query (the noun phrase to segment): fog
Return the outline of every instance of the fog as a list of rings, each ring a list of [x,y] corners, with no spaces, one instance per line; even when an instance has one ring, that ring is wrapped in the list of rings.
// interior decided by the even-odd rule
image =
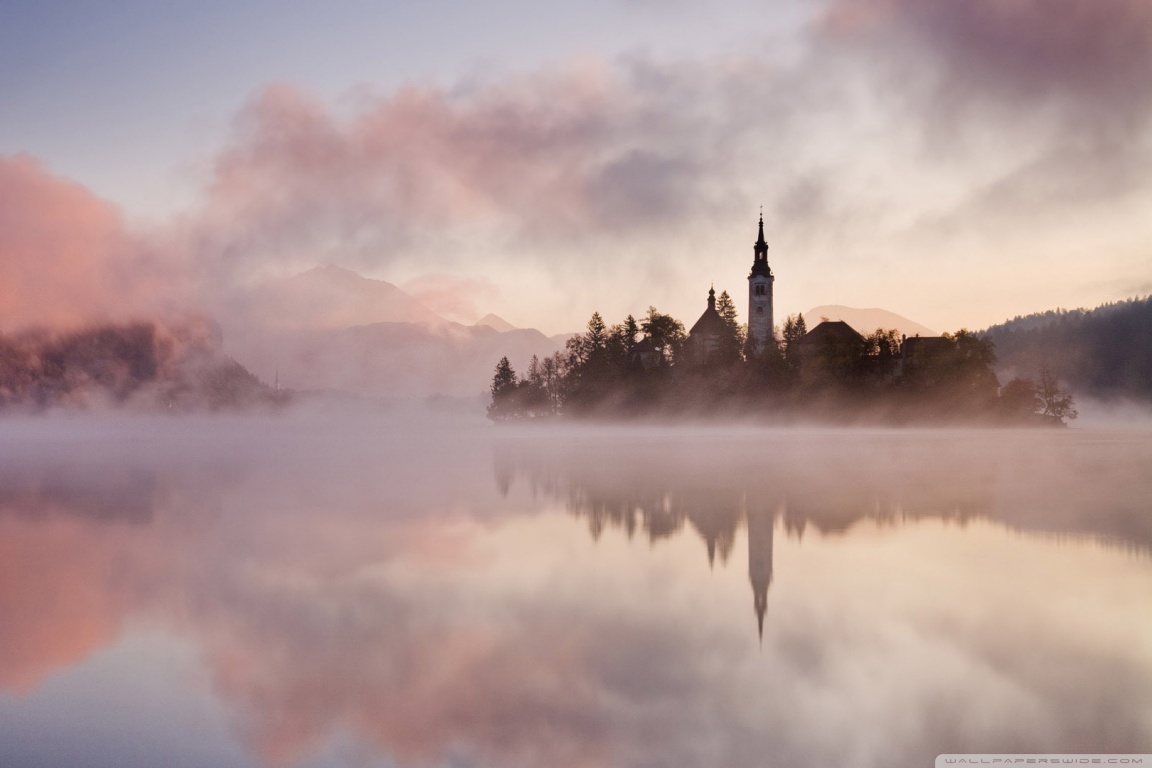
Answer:
[[[1152,736],[1152,624],[1145,609],[1152,577],[1151,432],[1144,430],[837,430],[728,427],[497,427],[454,413],[345,404],[260,417],[52,417],[6,420],[0,455],[0,763],[18,765],[601,765],[914,765],[943,752],[1140,752]]]

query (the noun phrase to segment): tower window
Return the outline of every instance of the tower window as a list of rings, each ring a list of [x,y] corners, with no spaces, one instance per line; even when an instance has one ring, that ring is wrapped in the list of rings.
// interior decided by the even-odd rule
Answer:
[[[764,308],[763,306],[757,306],[757,314],[763,314]]]

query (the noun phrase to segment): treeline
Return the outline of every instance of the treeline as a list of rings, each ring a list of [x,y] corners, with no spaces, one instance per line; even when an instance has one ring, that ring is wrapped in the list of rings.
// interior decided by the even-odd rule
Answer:
[[[646,417],[746,416],[783,422],[800,419],[868,423],[1061,423],[1076,416],[1071,397],[1060,389],[1052,372],[1046,368],[1036,380],[1016,379],[1001,387],[993,368],[997,358],[992,343],[965,330],[933,339],[911,339],[906,351],[896,330],[879,329],[864,337],[841,323],[827,323],[810,335],[802,315],[787,317],[778,340],[756,350],[737,321],[730,297],[722,293],[716,306],[724,325],[707,337],[688,336],[682,323],[652,307],[640,322],[630,315],[620,324],[609,326],[594,312],[585,332],[570,338],[564,350],[542,360],[533,356],[526,372],[519,376],[505,356],[495,368],[488,416],[495,421],[565,417],[623,418]]]
[[[233,409],[284,403],[287,393],[275,391],[221,351],[220,329],[208,321],[192,320],[176,325],[143,322],[102,325],[65,332],[41,330],[0,336],[0,409],[34,411],[57,407],[81,409],[107,407],[186,411]]]
[[[1125,399],[1152,401],[1152,296],[1102,305],[1094,309],[1058,310],[1019,317],[983,331],[980,335],[996,345],[1001,370],[1018,375],[1037,375],[1045,365],[1075,393],[1104,400]]]

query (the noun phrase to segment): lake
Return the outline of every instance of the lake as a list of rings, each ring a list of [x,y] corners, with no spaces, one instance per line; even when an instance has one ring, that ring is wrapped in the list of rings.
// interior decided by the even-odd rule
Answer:
[[[267,419],[56,418],[8,421],[0,438],[0,766],[454,766],[929,766],[939,753],[1152,753],[1152,430],[893,431],[691,427],[495,427],[464,417],[346,412]]]

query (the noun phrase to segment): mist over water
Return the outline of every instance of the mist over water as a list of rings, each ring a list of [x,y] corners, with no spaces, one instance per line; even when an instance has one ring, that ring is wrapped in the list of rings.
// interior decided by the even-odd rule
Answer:
[[[60,417],[8,421],[0,438],[0,765],[803,766],[926,765],[943,752],[1146,752],[1152,743],[1152,510],[1152,432],[1145,430],[769,430],[734,427],[496,427],[457,414],[351,406],[272,417],[162,418]]]

